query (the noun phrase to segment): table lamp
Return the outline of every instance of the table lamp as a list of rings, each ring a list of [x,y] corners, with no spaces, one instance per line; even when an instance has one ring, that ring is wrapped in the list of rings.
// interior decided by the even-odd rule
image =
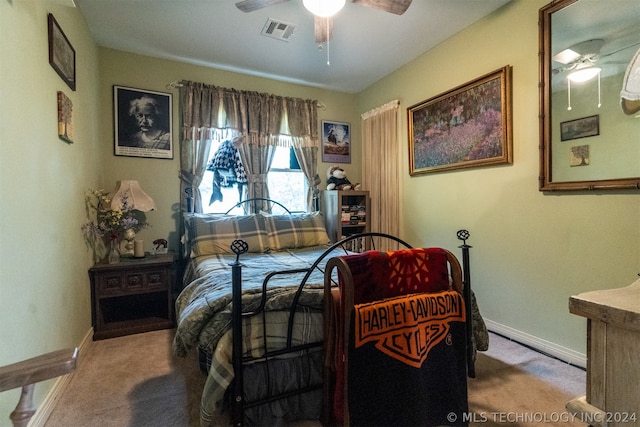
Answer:
[[[156,209],[155,203],[151,197],[144,192],[137,180],[123,180],[117,182],[115,191],[111,199],[111,208],[126,211],[137,210],[143,212],[151,211]],[[134,243],[136,232],[134,229],[130,228],[125,231],[123,238],[127,242],[121,255],[126,256],[135,256],[134,251]],[[144,256],[144,251],[141,255]]]

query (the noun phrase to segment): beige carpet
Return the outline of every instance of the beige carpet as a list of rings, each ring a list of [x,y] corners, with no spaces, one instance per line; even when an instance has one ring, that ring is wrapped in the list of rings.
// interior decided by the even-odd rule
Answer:
[[[468,380],[469,409],[473,418],[469,425],[474,427],[507,426],[531,427],[540,425],[569,427],[587,425],[575,421],[565,410],[566,402],[586,392],[586,371],[550,357],[491,333],[489,351],[478,354],[476,365],[476,378]]]
[[[174,330],[164,330],[92,342],[86,354],[80,354],[79,365],[68,387],[44,427],[73,427],[88,426],[122,427],[199,426],[199,395],[204,385],[205,377],[198,369],[196,355],[185,359],[172,357],[170,346]]]
[[[121,427],[194,427],[198,426],[199,397],[205,378],[199,370],[195,353],[185,360],[171,356],[170,345],[174,330],[165,330],[93,342],[86,354],[81,354],[79,366],[64,394],[54,409],[45,427],[86,427],[90,426]],[[565,403],[575,396],[584,394],[586,376],[584,371],[492,334],[489,352],[479,353],[476,365],[477,378],[469,380],[470,427],[504,426],[585,426],[580,423],[572,422],[564,410]],[[319,426],[318,421],[296,422],[296,426]]]

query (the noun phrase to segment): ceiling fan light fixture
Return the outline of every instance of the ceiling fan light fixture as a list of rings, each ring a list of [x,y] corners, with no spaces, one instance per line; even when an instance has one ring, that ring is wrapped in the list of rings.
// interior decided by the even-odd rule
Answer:
[[[571,72],[567,77],[570,81],[577,83],[585,82],[597,76],[600,72],[602,68],[596,67],[587,67],[583,68],[577,69]]]
[[[334,15],[344,7],[346,0],[303,0],[303,4],[306,9],[316,16],[323,17],[329,17]]]
[[[573,62],[580,58],[581,56],[580,54],[576,52],[569,48],[562,51],[555,55],[552,59],[557,62],[564,64],[568,64]]]

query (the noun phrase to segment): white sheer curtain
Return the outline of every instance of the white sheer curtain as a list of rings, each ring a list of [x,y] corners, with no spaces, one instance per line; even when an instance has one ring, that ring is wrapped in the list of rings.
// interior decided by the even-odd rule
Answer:
[[[369,191],[371,199],[371,210],[370,219],[372,231],[391,234],[398,237],[399,231],[401,190],[400,185],[400,166],[401,150],[399,134],[399,102],[394,100],[361,115],[362,123],[362,157],[363,161],[362,176],[363,189]],[[382,242],[377,242],[377,248],[381,250],[392,250],[396,246]]]

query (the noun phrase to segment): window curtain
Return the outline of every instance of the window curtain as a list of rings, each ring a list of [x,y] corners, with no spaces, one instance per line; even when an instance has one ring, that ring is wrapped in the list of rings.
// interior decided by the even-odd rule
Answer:
[[[401,190],[400,183],[400,155],[401,151],[399,133],[399,102],[394,100],[361,115],[363,136],[362,145],[363,173],[362,177],[363,189],[369,191],[371,202],[371,230],[398,236],[399,232]],[[389,242],[379,241],[376,247],[382,250],[392,250],[396,247]]]
[[[200,184],[203,178],[209,156],[212,136],[206,136],[211,133],[207,129],[201,128],[199,129],[193,128],[189,137],[183,139],[181,147],[180,186],[182,195],[181,200],[182,211],[198,212],[202,212],[202,198],[199,189]]]
[[[216,129],[221,127],[219,122],[220,96],[218,88],[202,84],[190,82],[183,82],[180,93],[182,104],[182,124],[180,170],[180,200],[182,212],[202,212],[202,200],[199,187],[203,177],[210,152],[211,142],[217,134]]]
[[[307,211],[314,211],[318,209],[318,204],[319,192],[318,185],[322,182],[317,172],[318,150],[317,102],[312,100],[305,100],[294,98],[285,98],[285,105],[289,134],[292,135],[291,141],[296,158],[308,182],[307,205]]]
[[[317,194],[317,159],[308,159],[307,156],[314,156],[310,147],[314,147],[317,153],[318,140],[317,121],[317,101],[281,97],[269,94],[218,87],[196,82],[185,81],[180,84],[183,115],[181,161],[181,205],[186,211],[188,194],[184,191],[190,188],[193,193],[193,211],[202,212],[202,201],[198,188],[203,176],[210,149],[211,140],[221,134],[220,130],[233,130],[237,136],[234,140],[234,145],[239,151],[248,178],[247,197],[269,197],[266,178],[277,145],[293,146],[301,166],[305,164],[304,172],[309,182],[310,191]],[[282,138],[285,134],[290,138]]]

